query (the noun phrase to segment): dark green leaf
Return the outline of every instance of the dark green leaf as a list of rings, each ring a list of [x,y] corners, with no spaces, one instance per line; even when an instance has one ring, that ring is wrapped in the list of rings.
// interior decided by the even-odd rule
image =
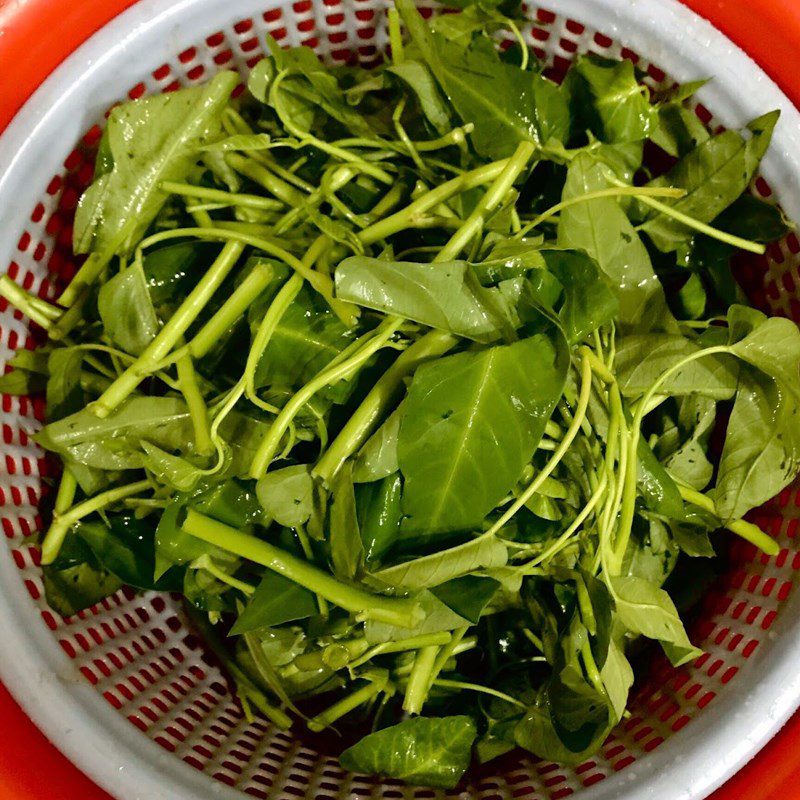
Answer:
[[[317,613],[315,597],[312,593],[277,573],[267,570],[244,610],[238,617],[231,631],[232,636],[241,634],[267,627],[271,627],[292,621],[306,618]]]
[[[431,590],[436,597],[459,615],[476,624],[484,610],[496,593],[500,583],[494,579],[472,575],[466,575],[448,581],[437,586]]]

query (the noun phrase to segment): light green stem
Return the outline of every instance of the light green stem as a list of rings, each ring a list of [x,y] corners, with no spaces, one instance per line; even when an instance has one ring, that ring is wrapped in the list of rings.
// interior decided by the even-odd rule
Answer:
[[[192,339],[188,346],[190,352],[193,358],[198,359],[206,355],[214,345],[242,316],[249,307],[269,284],[274,276],[274,271],[271,265],[262,262],[256,264],[252,270],[221,307]]]
[[[408,682],[403,703],[403,710],[410,714],[419,714],[422,710],[429,691],[433,668],[440,648],[435,645],[424,647],[417,652]]]
[[[259,185],[290,207],[300,204],[305,200],[303,193],[275,174],[262,164],[251,158],[248,158],[237,153],[228,153],[225,158],[229,165],[238,172]]]
[[[350,669],[354,669],[377,656],[409,651],[431,646],[446,645],[451,639],[449,632],[438,632],[436,633],[424,634],[395,641],[386,642],[375,645],[367,650],[357,658],[347,664]]]
[[[77,481],[67,465],[64,465],[63,472],[56,497],[54,509],[54,524],[60,515],[66,513],[73,504],[77,488]],[[68,529],[67,527],[59,527],[54,530],[56,525],[52,524],[45,537],[42,547],[42,564],[53,563],[57,557],[62,545]]]
[[[7,275],[2,275],[0,279],[0,295],[35,323],[46,330],[49,330],[55,320],[61,316],[62,311],[31,294],[17,284]]]
[[[162,191],[174,194],[203,199],[226,206],[238,206],[262,210],[279,210],[285,206],[282,202],[258,195],[243,193],[235,193],[183,183],[168,181],[164,181],[161,185]]]
[[[369,619],[412,629],[423,620],[424,613],[418,603],[412,599],[388,597],[367,592],[355,586],[343,583],[317,567],[267,542],[250,535],[244,534],[233,528],[189,509],[182,527],[184,531],[197,538],[268,568],[311,591],[320,594],[332,603],[352,613],[360,614]]]
[[[458,341],[457,337],[442,331],[430,331],[405,350],[379,379],[349,419],[329,448],[322,456],[313,471],[313,475],[329,486],[347,459],[359,449],[375,429],[402,388],[404,378],[412,372],[422,363],[432,358],[442,355],[454,347]]]
[[[357,235],[362,243],[369,244],[382,240],[400,231],[413,226],[414,220],[423,217],[428,211],[457,194],[493,181],[501,174],[509,160],[500,160],[462,174],[438,186],[419,197],[406,207],[362,230]]]
[[[551,207],[529,222],[515,235],[516,239],[523,237],[529,232],[566,209],[582,203],[598,199],[631,196],[641,199],[648,197],[682,198],[686,195],[685,190],[674,188],[649,188],[623,185],[589,192],[568,199],[560,202]]]
[[[384,347],[405,321],[395,317],[387,317],[386,321],[382,323],[376,335],[348,359],[322,371],[291,397],[273,423],[259,446],[250,467],[250,476],[257,480],[265,474],[277,452],[282,438],[295,416],[318,391],[349,377],[361,367],[379,350]]]
[[[513,155],[509,158],[504,167],[494,180],[479,203],[434,259],[434,262],[445,262],[455,259],[483,229],[487,218],[502,202],[535,153],[536,147],[532,142],[524,141],[519,143]]]
[[[666,204],[647,196],[643,196],[639,198],[642,203],[652,208],[692,229],[719,241],[729,244],[733,247],[763,256],[766,251],[765,245],[747,240],[737,236],[719,230],[695,219]]]
[[[610,566],[616,571],[620,568],[631,533],[635,510],[638,470],[637,451],[641,433],[641,426],[650,401],[664,383],[678,371],[697,359],[717,354],[730,353],[730,347],[721,345],[698,351],[681,360],[665,371],[651,386],[639,402],[630,429],[626,469],[623,479],[624,483],[618,531],[613,551],[613,562]]]
[[[359,689],[335,703],[307,722],[309,730],[316,732],[320,732],[351,711],[372,699],[386,689],[388,682],[388,673],[384,673],[378,678],[372,679]]]
[[[780,552],[779,544],[754,524],[742,519],[722,523],[725,528],[751,543],[768,555],[775,556]],[[678,489],[684,500],[707,511],[719,519],[721,519],[720,515],[713,500],[705,495],[678,482]]]
[[[433,680],[432,684],[444,688],[471,691],[492,696],[523,709],[529,708],[526,704],[507,694],[489,687],[478,684],[455,680],[437,678]]]
[[[61,513],[55,513],[53,522],[42,545],[42,564],[50,564],[57,556],[65,536],[71,527],[88,515],[131,496],[145,491],[151,488],[150,481],[142,480],[103,492]],[[66,504],[68,495],[69,483],[62,499]],[[68,481],[74,480],[71,476]]]
[[[186,352],[177,362],[177,374],[181,392],[186,402],[192,424],[196,451],[198,455],[203,456],[211,455],[215,448],[210,437],[208,413],[206,404],[198,385],[197,378],[191,356]]]
[[[237,262],[243,250],[243,245],[239,242],[228,242],[223,247],[221,252],[207,272],[143,352],[112,384],[90,407],[98,417],[105,418],[137,387],[142,380],[156,369],[157,365],[176,345],[191,324],[201,312],[222,282]]]

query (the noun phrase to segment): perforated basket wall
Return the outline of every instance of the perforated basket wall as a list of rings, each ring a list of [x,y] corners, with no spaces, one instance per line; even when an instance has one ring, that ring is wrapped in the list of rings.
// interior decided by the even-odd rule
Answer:
[[[770,560],[744,544],[733,544],[731,570],[706,597],[691,637],[706,653],[692,665],[676,670],[659,660],[633,699],[630,716],[606,741],[599,755],[574,769],[518,755],[482,772],[471,785],[445,794],[349,775],[332,759],[320,755],[289,734],[274,731],[262,721],[247,723],[232,698],[224,678],[205,655],[202,643],[189,634],[176,598],[124,591],[72,619],[61,619],[44,602],[36,538],[43,524],[38,512],[53,466],[29,438],[45,418],[42,398],[2,397],[1,523],[9,553],[42,620],[87,681],[121,715],[162,748],[208,776],[257,798],[429,798],[462,794],[487,800],[503,798],[556,799],[573,795],[642,759],[698,716],[721,693],[735,689],[738,671],[770,647],[770,630],[785,607],[800,560],[795,544],[800,504],[800,492],[789,488],[753,518],[781,543],[781,553]],[[233,68],[245,73],[263,55],[265,35],[285,45],[307,44],[335,63],[354,59],[367,67],[380,59],[385,40],[385,4],[380,0],[302,0],[238,20],[233,2],[229,26],[204,31],[192,45],[146,75],[131,71],[126,85],[119,84],[119,100],[203,82],[218,70]],[[52,178],[18,234],[17,250],[7,267],[9,275],[24,287],[52,299],[70,279],[78,266],[71,252],[72,220],[78,197],[90,181],[103,118],[78,142],[64,142],[41,156],[52,160]],[[671,83],[657,66],[580,22],[532,7],[524,36],[555,73],[563,72],[575,54],[588,51],[634,60],[654,87]],[[792,234],[762,258],[738,262],[738,275],[756,306],[800,321],[799,279],[800,241]],[[5,362],[17,348],[35,348],[43,340],[22,316],[0,300],[0,358]],[[711,111],[698,105],[697,116],[716,128]],[[752,191],[770,198],[770,187],[759,178]]]

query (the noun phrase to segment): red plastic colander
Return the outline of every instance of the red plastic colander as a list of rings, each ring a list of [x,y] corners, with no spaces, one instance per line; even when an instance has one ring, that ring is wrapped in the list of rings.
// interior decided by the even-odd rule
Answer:
[[[178,604],[170,598],[124,592],[69,621],[60,618],[44,603],[34,537],[48,464],[27,437],[44,416],[39,398],[1,398],[0,409],[0,522],[9,548],[0,550],[0,674],[27,712],[68,757],[118,798],[281,798],[435,798],[447,794],[347,775],[336,763],[289,736],[243,719],[221,675],[205,658],[201,643],[189,636]],[[384,2],[377,0],[237,0],[143,0],[117,18],[132,0],[0,2],[0,130],[47,77],[0,139],[0,266],[24,286],[50,298],[72,276],[71,221],[78,195],[89,181],[104,111],[117,100],[203,81],[220,68],[246,69],[260,57],[267,32],[284,44],[308,44],[334,61],[355,57],[368,66],[384,45]],[[582,798],[698,800],[742,766],[783,723],[800,702],[800,603],[792,592],[800,557],[796,543],[800,493],[792,487],[754,517],[782,543],[781,553],[771,560],[737,542],[730,573],[709,593],[691,637],[706,653],[692,665],[676,670],[659,661],[632,702],[630,719],[615,730],[596,757],[572,770],[523,756],[497,771],[482,773],[463,795],[481,800]],[[526,36],[543,58],[564,63],[586,49],[635,60],[655,86],[675,78],[717,77],[701,94],[697,114],[712,126],[737,125],[777,105],[786,113],[754,192],[777,200],[800,222],[800,116],[767,77],[725,38],[672,0],[547,0],[542,7],[532,4]],[[800,103],[800,8],[794,0],[686,0],[754,54],[792,99]],[[58,760],[42,738],[25,727],[21,713],[0,692],[0,798],[94,798],[102,795]],[[739,264],[740,277],[757,305],[800,320],[800,242],[792,234],[764,259]],[[792,784],[800,763],[791,741],[800,721],[795,721],[718,796],[763,798],[800,796]],[[0,358],[36,343],[24,318],[0,304]]]

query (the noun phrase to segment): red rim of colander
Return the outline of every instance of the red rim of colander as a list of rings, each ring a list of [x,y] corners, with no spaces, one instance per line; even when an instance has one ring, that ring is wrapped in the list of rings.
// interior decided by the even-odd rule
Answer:
[[[133,4],[137,0],[0,0],[0,132],[4,129],[19,108],[55,67],[108,21]],[[767,72],[795,104],[800,108],[800,3],[796,0],[681,0],[745,49]],[[0,800],[41,800],[46,797],[104,800],[110,797],[92,783],[47,741],[0,685],[0,719],[3,723],[0,738]],[[800,800],[800,750],[795,743],[800,739],[800,715],[799,711],[776,737],[738,774],[713,795],[711,800]]]

